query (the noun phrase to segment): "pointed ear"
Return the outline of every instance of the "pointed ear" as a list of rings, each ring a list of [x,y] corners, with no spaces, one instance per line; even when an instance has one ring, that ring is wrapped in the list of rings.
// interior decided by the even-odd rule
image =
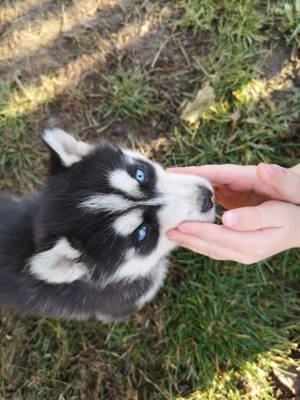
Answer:
[[[38,253],[30,259],[28,265],[30,273],[40,280],[54,284],[69,283],[82,278],[88,273],[87,267],[82,263],[77,260],[81,255],[79,251],[72,247],[68,240],[62,236],[51,249]]]
[[[50,166],[51,172],[56,172],[64,169],[69,167],[75,163],[80,161],[83,157],[93,150],[94,146],[90,144],[76,139],[72,136],[60,129],[46,129],[42,135],[43,140],[49,149],[50,153]]]

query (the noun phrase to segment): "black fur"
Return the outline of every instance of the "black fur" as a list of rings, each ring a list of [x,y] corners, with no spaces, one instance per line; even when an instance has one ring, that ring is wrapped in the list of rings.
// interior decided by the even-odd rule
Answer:
[[[0,305],[12,308],[19,312],[33,314],[67,318],[76,317],[85,317],[99,313],[114,321],[118,321],[127,317],[137,309],[136,302],[150,287],[152,283],[150,276],[130,282],[109,283],[103,288],[98,282],[109,277],[123,260],[128,244],[137,246],[134,234],[129,238],[112,237],[113,233],[110,227],[115,216],[104,212],[95,213],[80,209],[78,205],[90,196],[99,193],[113,193],[118,192],[111,188],[107,180],[107,171],[117,168],[133,168],[128,166],[121,150],[109,145],[100,145],[81,161],[68,168],[64,167],[55,152],[51,152],[51,171],[55,174],[50,176],[40,193],[32,198],[17,200],[10,199],[1,194],[0,199]],[[67,238],[74,248],[82,251],[82,260],[92,271],[91,280],[77,280],[71,283],[57,284],[50,284],[40,280],[31,275],[27,267],[28,261],[33,255],[51,248],[61,236]],[[145,248],[141,246],[139,250],[140,254],[148,254],[155,248],[159,233],[154,208],[145,207],[144,212],[145,220],[151,220],[152,237]],[[148,165],[149,186],[142,187],[145,198],[153,195],[155,175]]]

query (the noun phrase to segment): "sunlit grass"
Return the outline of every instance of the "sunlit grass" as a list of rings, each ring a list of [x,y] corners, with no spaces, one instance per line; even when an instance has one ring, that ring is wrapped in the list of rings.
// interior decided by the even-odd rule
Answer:
[[[209,30],[215,35],[223,35],[218,40],[226,40],[232,44],[239,41],[246,47],[251,45],[262,38],[260,31],[263,24],[264,18],[262,14],[263,10],[259,9],[257,1],[244,0],[240,1],[236,0],[233,1],[225,0],[221,2],[217,0],[207,0],[200,2],[196,0],[180,0],[175,3],[181,13],[181,17],[173,24],[183,29],[191,29],[194,34]]]
[[[298,41],[298,3],[293,1],[262,2],[247,0],[178,0],[169,4],[153,1],[155,12],[164,6],[168,22],[163,34],[173,34],[190,62],[188,66],[176,63],[166,66],[157,62],[157,68],[122,61],[112,53],[111,38],[121,39],[116,45],[123,53],[129,44],[143,37],[157,25],[148,23],[139,4],[124,19],[124,25],[107,40],[100,56],[110,56],[118,67],[99,71],[94,65],[100,50],[95,48],[71,60],[69,65],[60,66],[53,75],[45,74],[31,81],[7,80],[0,83],[0,163],[1,185],[16,190],[36,186],[40,174],[39,163],[46,153],[36,147],[40,130],[47,118],[58,112],[73,95],[81,98],[71,116],[76,120],[89,111],[94,120],[80,122],[99,127],[105,121],[129,121],[133,128],[130,139],[134,146],[138,143],[137,133],[154,122],[164,122],[163,128],[155,125],[160,139],[145,144],[145,154],[152,153],[164,166],[221,163],[253,164],[263,161],[291,166],[300,160],[300,143],[298,137],[300,94],[293,81],[293,68],[298,64],[287,61],[277,75],[268,80],[263,76],[261,67],[270,43],[278,44],[273,30],[279,28],[291,51]],[[217,262],[179,249],[171,258],[171,270],[165,286],[158,297],[129,321],[116,326],[104,325],[95,321],[60,321],[15,316],[9,312],[1,312],[2,333],[0,337],[0,397],[6,400],[21,398],[27,399],[72,400],[101,398],[111,400],[276,400],[271,374],[274,368],[284,368],[291,364],[300,365],[299,358],[292,356],[298,350],[300,321],[299,285],[300,277],[300,256],[298,251],[289,251],[258,264],[247,266],[226,262]],[[198,125],[185,124],[180,118],[182,100],[193,99],[205,82],[209,82],[216,95],[216,104],[209,112],[201,117]],[[194,51],[190,56],[186,40],[197,45],[208,38],[209,49],[205,57]],[[90,72],[98,76],[90,92],[86,88],[85,77]],[[161,57],[174,46],[171,39],[161,53]],[[160,97],[161,88],[167,95],[169,88],[174,98]],[[139,23],[143,24],[139,36],[135,36]],[[156,21],[157,13],[149,21]]]
[[[2,99],[0,106],[0,119],[3,124],[10,121],[12,122],[28,112],[34,112],[40,105],[48,104],[55,98],[57,87],[57,81],[55,77],[48,76],[46,77],[41,77],[40,83],[27,86],[23,85],[20,87],[12,87],[12,83],[8,81],[4,82],[0,88],[0,95]]]

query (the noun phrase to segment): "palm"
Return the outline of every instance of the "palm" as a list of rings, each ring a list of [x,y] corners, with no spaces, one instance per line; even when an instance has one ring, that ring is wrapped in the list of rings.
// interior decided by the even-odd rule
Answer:
[[[227,209],[231,209],[236,208],[248,206],[255,206],[260,204],[270,199],[270,197],[265,194],[256,192],[251,189],[242,191],[232,189],[229,185],[220,185],[215,188],[215,199],[216,203]]]
[[[258,205],[266,201],[271,200],[289,201],[295,204],[299,204],[300,177],[300,163],[289,170],[293,173],[286,176],[281,176],[282,183],[278,184],[278,170],[275,174],[275,185],[273,179],[266,169],[267,165],[263,164],[246,166],[242,166],[229,164],[223,165],[207,165],[196,167],[173,168],[172,172],[197,175],[207,179],[213,184],[215,191],[215,202],[228,209],[241,207]]]

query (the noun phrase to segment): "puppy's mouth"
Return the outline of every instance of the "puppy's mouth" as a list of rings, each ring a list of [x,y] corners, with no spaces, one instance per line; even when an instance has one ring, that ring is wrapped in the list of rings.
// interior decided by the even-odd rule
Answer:
[[[214,207],[213,196],[213,192],[209,189],[205,187],[201,187],[200,192],[200,205],[201,203],[200,209],[201,213],[207,213]]]
[[[215,206],[213,202],[212,205],[210,209],[205,213],[204,214],[204,218],[203,222],[207,222],[212,223],[215,221],[216,212],[215,214]]]

